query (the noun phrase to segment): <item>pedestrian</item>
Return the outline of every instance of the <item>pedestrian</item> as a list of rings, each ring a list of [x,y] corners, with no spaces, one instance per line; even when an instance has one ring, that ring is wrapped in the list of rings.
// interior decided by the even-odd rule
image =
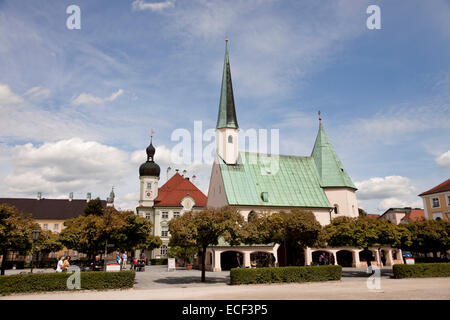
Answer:
[[[125,269],[126,269],[127,257],[128,259],[127,253],[125,250],[124,253],[122,255],[122,268]]]
[[[334,254],[331,254],[330,257],[330,264],[333,265],[335,264]]]
[[[67,271],[70,266],[70,256],[66,256],[64,260],[63,261],[63,271],[66,272],[67,272]]]
[[[325,257],[323,253],[322,253],[319,258],[319,264],[322,265],[323,265],[325,261]]]
[[[56,272],[61,273],[59,272],[63,272],[64,261],[63,257],[64,259],[64,256],[61,256],[57,264]]]
[[[116,264],[117,262],[120,266],[121,262],[120,252],[117,252],[116,255]]]

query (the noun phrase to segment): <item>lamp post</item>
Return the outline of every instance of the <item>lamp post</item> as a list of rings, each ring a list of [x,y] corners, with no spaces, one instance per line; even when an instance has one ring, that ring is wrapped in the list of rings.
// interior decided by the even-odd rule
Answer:
[[[32,232],[33,247],[32,251],[31,264],[31,273],[33,273],[34,261],[35,248],[35,244],[38,239],[40,234],[40,230],[38,229],[34,229]]]

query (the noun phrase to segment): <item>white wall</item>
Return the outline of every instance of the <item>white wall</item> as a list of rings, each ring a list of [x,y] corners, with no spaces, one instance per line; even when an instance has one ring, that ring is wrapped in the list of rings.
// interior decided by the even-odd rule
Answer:
[[[333,218],[343,216],[354,217],[358,217],[359,213],[358,212],[358,206],[357,202],[356,193],[353,189],[347,188],[324,188],[324,191],[331,205],[331,206],[338,205],[338,214],[332,213]]]
[[[238,130],[231,128],[222,128],[216,130],[216,134],[217,152],[220,157],[228,164],[233,164],[237,163],[238,157]],[[230,135],[232,138],[232,143],[227,142]]]

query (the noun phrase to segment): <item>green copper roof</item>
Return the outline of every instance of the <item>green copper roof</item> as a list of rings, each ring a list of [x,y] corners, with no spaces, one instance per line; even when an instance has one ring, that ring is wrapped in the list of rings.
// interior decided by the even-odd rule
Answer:
[[[356,189],[356,188],[350,178],[347,174],[335,151],[334,150],[324,131],[321,123],[320,122],[319,130],[311,156],[314,160],[318,171],[322,187],[348,187]]]
[[[220,101],[218,119],[216,127],[217,129],[222,128],[238,128],[238,124],[236,116],[235,106],[233,92],[229,59],[227,42],[224,62],[222,83]]]
[[[270,157],[253,153],[241,152],[240,154],[241,164],[235,165],[227,165],[219,157],[218,159],[228,203],[234,205],[273,206],[323,207],[330,208],[331,206],[323,190],[320,185],[320,181],[314,159],[310,157],[286,156],[282,155],[278,156],[278,165],[271,166],[269,161]],[[276,157],[273,162],[276,164]]]

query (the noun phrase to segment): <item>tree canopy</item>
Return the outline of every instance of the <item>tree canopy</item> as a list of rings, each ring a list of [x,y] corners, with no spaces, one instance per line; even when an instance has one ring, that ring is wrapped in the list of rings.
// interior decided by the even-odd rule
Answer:
[[[206,269],[205,262],[206,250],[209,245],[217,245],[220,237],[222,237],[231,245],[237,245],[241,243],[241,231],[244,224],[244,220],[242,216],[236,209],[229,207],[223,207],[218,209],[207,209],[200,211],[192,211],[184,213],[183,215],[170,221],[169,224],[169,229],[171,236],[169,246],[190,247],[195,247],[201,251],[202,261],[202,272],[201,281],[205,282],[205,273]]]
[[[405,245],[404,248],[416,252],[424,253],[441,251],[439,252],[445,252],[450,249],[450,222],[442,220],[438,221],[434,220],[423,220],[408,224],[407,227],[411,234],[411,241],[410,245]]]
[[[411,235],[407,228],[401,225],[396,225],[389,220],[383,219],[371,219],[364,216],[360,216],[356,218],[346,217],[340,217],[333,219],[331,223],[325,227],[326,234],[325,238],[329,246],[352,246],[362,248],[367,248],[373,246],[378,246],[385,245],[395,247],[400,247],[405,244],[410,244]]]
[[[111,207],[103,209],[102,215],[96,214],[90,214],[81,216],[65,221],[66,228],[60,233],[60,241],[68,248],[73,249],[87,254],[91,260],[96,254],[104,253],[106,242],[113,245],[112,250],[126,250],[131,251],[137,249],[147,249],[151,250],[160,246],[162,243],[159,237],[151,236],[152,224],[149,220],[136,216],[132,211],[119,211]]]
[[[3,257],[1,269],[1,275],[4,275],[6,267],[7,257],[8,250],[15,250],[23,252],[26,252],[31,249],[32,243],[32,229],[39,229],[39,225],[33,222],[31,215],[22,215],[17,208],[5,204],[1,204],[0,207],[0,252]]]

